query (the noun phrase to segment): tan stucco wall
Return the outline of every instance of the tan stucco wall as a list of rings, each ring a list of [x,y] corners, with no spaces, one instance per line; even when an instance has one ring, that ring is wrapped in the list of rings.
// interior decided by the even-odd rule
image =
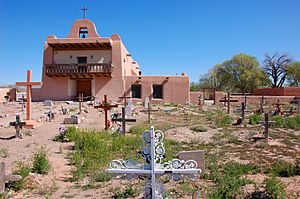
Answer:
[[[190,103],[195,104],[199,104],[199,97],[203,98],[204,96],[203,97],[203,92],[190,92]]]
[[[169,102],[181,104],[185,104],[186,100],[190,101],[189,84],[189,78],[186,76],[141,76],[140,82],[139,80],[139,76],[125,76],[125,91],[127,95],[127,96],[131,96],[131,85],[134,84],[140,84],[141,86],[141,99],[134,99],[134,101],[139,101],[143,102],[145,98],[146,97],[147,97],[151,98],[153,93],[152,89],[152,85],[155,84],[162,84],[163,86],[163,99],[153,99],[152,98],[151,103],[155,103],[159,104]],[[166,77],[170,77],[167,81]]]
[[[87,57],[87,63],[110,63],[112,60],[112,54],[111,50],[77,50],[75,51],[54,51],[54,63],[59,64],[75,64],[78,62],[77,57]]]

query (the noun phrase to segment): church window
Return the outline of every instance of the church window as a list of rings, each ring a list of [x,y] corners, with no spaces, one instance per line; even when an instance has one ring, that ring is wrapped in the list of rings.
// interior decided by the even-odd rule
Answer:
[[[82,27],[81,29],[80,27],[79,34],[79,38],[88,38],[88,31],[86,27]]]
[[[132,94],[132,98],[141,98],[141,85],[137,84],[133,84],[135,85],[131,85]]]
[[[156,99],[163,99],[163,86],[161,85],[153,85],[153,98]]]

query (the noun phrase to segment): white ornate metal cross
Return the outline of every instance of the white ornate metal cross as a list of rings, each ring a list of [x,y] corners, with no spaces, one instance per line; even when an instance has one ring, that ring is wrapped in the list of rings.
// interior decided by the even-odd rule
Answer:
[[[164,135],[162,131],[158,130],[155,131],[152,125],[149,132],[149,130],[144,131],[142,137],[144,144],[142,148],[142,154],[146,163],[139,163],[135,161],[131,160],[114,160],[110,162],[110,167],[107,171],[110,173],[121,174],[126,174],[142,176],[146,176],[149,180],[145,186],[145,198],[150,198],[154,199],[159,198],[163,198],[163,188],[162,183],[159,183],[156,181],[156,176],[166,174],[184,175],[185,174],[200,174],[202,169],[197,169],[197,162],[194,160],[189,160],[187,161],[176,159],[163,163],[162,164],[163,155],[165,154],[165,150],[163,144]],[[156,186],[157,182],[160,186]]]

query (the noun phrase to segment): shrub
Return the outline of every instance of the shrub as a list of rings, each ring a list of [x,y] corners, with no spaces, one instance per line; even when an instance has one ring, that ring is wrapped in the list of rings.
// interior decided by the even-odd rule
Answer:
[[[272,164],[270,169],[267,171],[269,172],[276,176],[283,177],[288,177],[298,175],[300,174],[299,169],[299,165],[298,163],[295,165],[291,163],[284,161],[277,161]]]
[[[233,123],[234,119],[233,117],[222,112],[217,112],[215,118],[215,124],[218,126],[222,126],[231,125]]]
[[[15,190],[15,191],[20,190],[25,188],[27,184],[27,179],[25,178],[29,175],[30,171],[30,166],[23,162],[18,162],[12,172],[12,174],[16,175],[20,175],[22,176],[22,180],[13,182],[9,182],[5,185],[7,185],[7,188]]]
[[[125,198],[134,197],[138,196],[138,192],[137,188],[132,188],[132,186],[129,186],[127,189],[126,187],[124,191],[120,190],[122,189],[118,189],[115,191],[115,195],[112,197],[115,199],[120,199]]]
[[[49,171],[51,167],[49,160],[47,156],[47,152],[45,148],[46,147],[43,147],[37,151],[34,155],[33,159],[32,172],[40,174],[48,174]]]
[[[249,124],[253,125],[257,124],[261,121],[263,121],[263,119],[262,115],[256,114],[252,115],[249,117]]]
[[[189,129],[195,132],[206,132],[209,130],[201,126],[195,126],[197,127],[193,127]]]
[[[264,182],[265,186],[265,190],[268,196],[272,198],[281,199],[282,197],[282,199],[286,197],[286,192],[285,188],[286,188],[284,184],[278,179],[274,176],[271,177],[266,179],[265,180]]]
[[[278,115],[279,116],[274,116],[269,119],[275,121],[275,125],[274,123],[273,126],[279,128],[280,127],[284,127],[285,125],[285,120],[282,116]]]

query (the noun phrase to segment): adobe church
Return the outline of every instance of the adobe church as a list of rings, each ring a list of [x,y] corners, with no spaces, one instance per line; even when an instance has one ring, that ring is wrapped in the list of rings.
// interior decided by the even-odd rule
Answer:
[[[143,76],[140,67],[126,48],[118,34],[114,34],[110,37],[104,38],[99,35],[93,22],[87,19],[81,19],[75,21],[71,28],[69,35],[65,38],[58,38],[53,35],[48,36],[44,46],[44,54],[42,74],[42,87],[38,89],[33,89],[33,100],[38,101],[49,99],[54,100],[76,100],[80,93],[87,97],[93,96],[102,99],[106,93],[111,101],[121,101],[120,96],[131,96],[134,102],[143,102],[146,97],[150,98],[152,103],[178,103],[182,104],[190,100],[189,83],[189,77],[184,73],[180,76]]]

